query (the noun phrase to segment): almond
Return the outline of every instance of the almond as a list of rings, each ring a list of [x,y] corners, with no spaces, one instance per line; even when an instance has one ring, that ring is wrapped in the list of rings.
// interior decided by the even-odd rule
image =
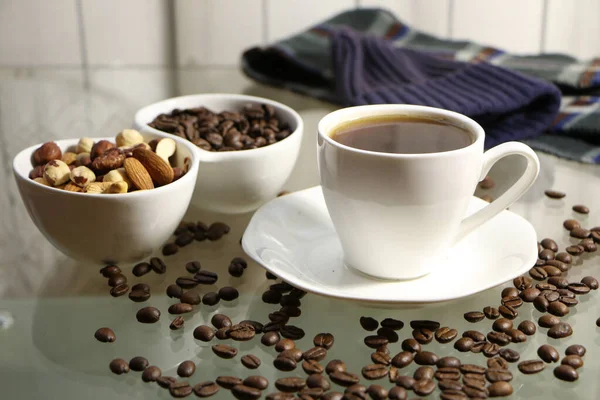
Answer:
[[[126,158],[124,162],[124,167],[127,174],[134,186],[141,190],[146,190],[153,189],[154,185],[151,177],[149,173],[142,163],[135,158]]]
[[[150,175],[152,179],[159,187],[170,183],[174,180],[174,173],[172,168],[170,165],[154,152],[141,148],[133,148],[133,157],[139,161],[145,168]],[[128,170],[127,173],[131,176]]]

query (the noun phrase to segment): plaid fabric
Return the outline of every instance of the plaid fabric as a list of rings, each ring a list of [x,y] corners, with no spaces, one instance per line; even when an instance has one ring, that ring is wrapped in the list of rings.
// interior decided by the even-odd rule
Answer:
[[[569,159],[589,163],[600,163],[600,57],[587,61],[579,61],[572,57],[560,54],[548,54],[521,56],[509,54],[501,50],[471,42],[446,40],[414,30],[400,21],[390,12],[380,9],[355,9],[340,14],[299,34],[276,43],[266,48],[251,48],[242,55],[242,68],[248,76],[264,83],[281,87],[336,103],[339,102],[335,92],[333,66],[331,57],[329,32],[337,27],[347,27],[363,33],[388,39],[396,46],[422,51],[439,57],[474,63],[485,62],[553,82],[561,89],[563,96],[560,112],[547,133],[532,139],[523,140],[535,149]]]

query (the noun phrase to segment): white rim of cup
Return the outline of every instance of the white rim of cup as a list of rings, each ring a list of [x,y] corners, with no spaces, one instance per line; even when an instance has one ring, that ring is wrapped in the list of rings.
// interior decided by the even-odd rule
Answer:
[[[192,182],[187,182],[197,171],[199,167],[198,150],[195,145],[178,137],[160,132],[156,138],[171,138],[186,147],[190,152],[192,156],[190,169],[178,180],[165,185],[148,190],[138,190],[126,193],[110,194],[111,195],[104,194],[73,192],[41,184],[29,178],[29,174],[25,175],[17,167],[16,160],[24,154],[29,154],[29,158],[31,158],[35,150],[41,146],[45,142],[34,145],[20,151],[13,159],[13,172],[30,185],[34,185],[42,190],[52,191],[67,196],[71,195],[89,197],[87,198],[117,199],[125,197],[130,198],[152,195],[154,193],[172,189],[178,186],[189,184],[193,186],[197,183],[195,176]],[[74,138],[70,139],[58,139],[54,142],[74,141],[74,145],[79,139]],[[108,137],[91,138],[95,140],[111,139]]]
[[[321,119],[318,124],[318,136],[333,146],[344,150],[367,155],[375,155],[380,157],[401,159],[406,158],[420,158],[449,157],[456,156],[469,151],[473,146],[481,144],[485,137],[484,129],[474,120],[464,115],[451,111],[433,107],[402,104],[376,104],[370,105],[347,107],[331,112]],[[449,121],[455,125],[467,130],[471,134],[475,136],[475,140],[468,145],[454,150],[439,152],[410,154],[404,153],[388,153],[359,149],[342,144],[334,140],[325,130],[330,131],[342,123],[374,116],[414,116]],[[338,122],[331,121],[338,119]]]
[[[161,131],[155,128],[150,127],[146,121],[142,119],[140,115],[149,109],[170,102],[199,98],[201,97],[206,99],[217,98],[228,98],[242,100],[254,103],[261,103],[268,104],[285,111],[291,115],[296,122],[296,128],[284,139],[273,144],[254,149],[236,151],[218,152],[213,152],[202,149],[195,146],[200,153],[200,161],[207,157],[221,160],[231,158],[254,157],[269,151],[275,151],[287,141],[295,134],[304,130],[303,121],[297,111],[282,103],[265,98],[254,96],[240,94],[224,93],[208,93],[204,94],[197,94],[175,97],[163,100],[146,106],[140,109],[134,114],[134,123],[141,126],[140,131],[156,134],[174,136],[170,133]],[[206,105],[198,104],[198,107]],[[164,112],[171,112],[173,108],[170,110]],[[210,109],[210,105],[205,107]]]

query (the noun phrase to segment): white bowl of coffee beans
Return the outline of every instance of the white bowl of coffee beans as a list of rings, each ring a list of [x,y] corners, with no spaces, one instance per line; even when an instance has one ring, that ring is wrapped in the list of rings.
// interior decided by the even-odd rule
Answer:
[[[286,105],[264,98],[234,94],[198,94],[167,99],[140,109],[134,117],[134,128],[142,132],[165,134],[191,142],[200,150],[198,179],[192,203],[201,208],[222,213],[240,213],[252,211],[267,201],[276,197],[289,177],[296,162],[302,141],[303,123],[299,114]]]
[[[190,142],[166,135],[139,132],[132,129],[125,129],[115,137],[99,138],[84,138],[50,141],[30,147],[17,154],[13,161],[13,171],[22,200],[34,223],[42,233],[58,250],[80,261],[98,264],[139,261],[163,245],[173,233],[184,216],[192,196],[198,170],[198,150]]]

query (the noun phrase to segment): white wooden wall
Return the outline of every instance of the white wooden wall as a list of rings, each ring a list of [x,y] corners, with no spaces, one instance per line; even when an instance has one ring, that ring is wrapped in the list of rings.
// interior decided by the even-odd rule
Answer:
[[[267,43],[292,34],[339,11],[355,7],[384,7],[390,9],[402,20],[418,29],[447,38],[470,39],[518,53],[563,52],[582,58],[589,58],[600,55],[600,0],[0,0],[0,67],[71,67],[88,66],[92,68],[150,67],[173,65],[174,59],[180,66],[233,66],[238,63],[240,51],[253,45]]]

